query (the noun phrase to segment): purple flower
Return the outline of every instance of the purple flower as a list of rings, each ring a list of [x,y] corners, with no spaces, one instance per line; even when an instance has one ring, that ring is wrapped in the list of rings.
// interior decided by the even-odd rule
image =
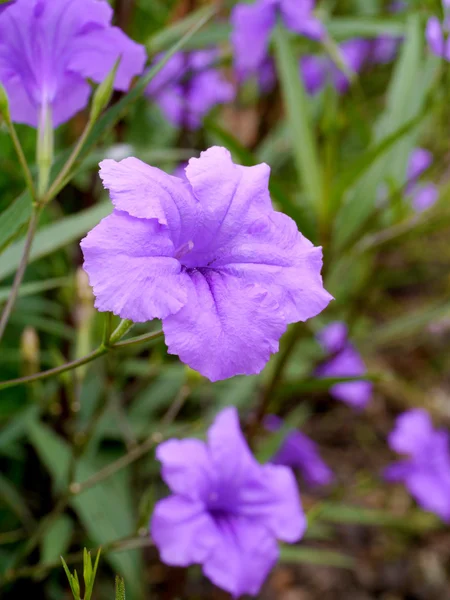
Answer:
[[[348,340],[348,335],[346,325],[337,321],[326,326],[317,336],[319,342],[325,351],[332,355],[317,369],[316,374],[320,377],[354,377],[366,374],[366,367],[360,355],[354,346]],[[362,408],[370,401],[372,394],[372,384],[368,381],[362,380],[335,384],[330,389],[331,396],[357,408]]]
[[[434,54],[447,60],[450,60],[450,41],[448,37],[450,26],[450,16],[446,15],[442,24],[437,17],[432,17],[428,20],[426,30],[426,37],[429,48]],[[448,9],[449,4],[445,3],[445,8]]]
[[[450,522],[450,466],[449,437],[447,431],[434,429],[429,415],[424,409],[414,409],[403,414],[397,418],[395,429],[390,434],[388,440],[390,446],[395,452],[408,455],[408,459],[397,462],[389,466],[384,473],[385,480],[392,482],[403,482],[417,502],[426,510],[436,513],[446,522]]]
[[[279,15],[287,28],[295,32],[315,40],[321,40],[325,34],[325,30],[321,22],[313,16],[315,0],[258,0],[252,4],[237,4],[232,11],[231,20],[233,30],[231,38],[234,51],[234,58],[235,66],[239,79],[244,80],[253,75],[258,74],[260,69],[268,57],[269,38]]]
[[[111,70],[116,60],[121,57],[115,83],[115,89],[127,90],[133,76],[142,72],[145,61],[145,49],[131,40],[119,29],[110,25],[112,10],[105,0],[19,0],[0,15],[0,80],[9,95],[12,120],[37,127],[41,109],[50,109],[55,127],[68,120],[87,105],[91,90],[86,78],[100,83]]]
[[[287,435],[278,451],[271,460],[271,463],[285,466],[299,470],[307,485],[313,486],[322,485],[326,485],[332,482],[334,477],[332,472],[320,456],[315,443],[304,434],[299,431],[291,431]],[[268,415],[264,422],[265,427],[270,431],[277,431],[282,425],[282,420],[278,417],[274,415]]]
[[[410,157],[407,169],[407,182],[405,190],[413,208],[417,212],[421,212],[427,209],[435,203],[439,195],[437,187],[433,183],[422,184],[418,183],[419,178],[431,165],[433,161],[433,156],[429,151],[422,148],[416,148],[412,153]]]
[[[306,528],[306,523],[292,470],[282,466],[260,465],[252,455],[239,428],[238,414],[235,408],[226,408],[218,416],[209,430],[207,443],[195,439],[171,440],[159,445],[155,454],[162,464],[162,477],[174,494],[157,503],[152,517],[150,531],[164,563],[183,567],[197,563],[202,564],[204,574],[217,585],[237,597],[243,594],[257,594],[278,557],[277,539],[292,543],[300,539]]]
[[[167,174],[134,158],[128,158],[118,163],[112,160],[103,160],[100,173],[115,208],[114,212],[99,223],[81,242],[85,263],[96,298],[96,307],[136,322],[162,318],[169,353],[178,355],[181,360],[213,381],[241,374],[253,374],[261,371],[271,354],[278,350],[278,341],[289,323],[306,320],[322,311],[332,298],[324,289],[321,278],[322,252],[298,232],[296,225],[289,217],[273,210],[268,189],[270,169],[265,163],[250,168],[234,165],[226,148],[213,147],[188,162],[185,181]]]
[[[219,56],[217,50],[207,50],[188,53],[178,53],[173,56],[147,87],[146,94],[157,102],[168,121],[177,126],[185,126],[190,129],[196,129],[200,126],[203,119],[214,106],[232,101],[235,95],[234,88],[213,65]]]
[[[313,95],[322,90],[328,82],[332,83],[338,93],[342,94],[348,89],[350,82],[346,74],[338,68],[334,62],[327,56],[308,55],[302,58],[300,62],[300,68],[307,92]],[[358,73],[362,68],[370,50],[370,41],[362,39],[353,39],[342,43],[339,47],[343,61],[351,72]]]
[[[402,41],[402,38],[397,36],[382,35],[374,39],[371,44],[370,61],[375,64],[388,64],[395,58],[399,46]]]

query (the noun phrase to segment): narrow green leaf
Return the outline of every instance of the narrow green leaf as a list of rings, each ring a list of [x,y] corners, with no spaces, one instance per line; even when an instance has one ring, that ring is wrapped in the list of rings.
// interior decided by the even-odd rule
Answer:
[[[292,48],[289,37],[286,32],[281,26],[277,25],[274,36],[275,54],[277,69],[283,93],[289,126],[295,165],[298,172],[299,178],[305,189],[308,202],[317,218],[323,209],[323,198],[322,181],[319,163],[319,157],[313,127],[311,122],[308,98],[299,71],[298,61]]]
[[[28,283],[21,286],[18,295],[19,298],[39,294],[42,292],[63,287],[69,283],[70,279],[66,277],[59,278],[56,278]],[[10,287],[0,287],[0,304],[8,299],[11,289]]]
[[[337,17],[335,16],[326,23],[328,32],[333,38],[346,39],[354,37],[376,37],[384,35],[395,37],[403,37],[405,34],[405,25],[403,21],[391,18],[381,19],[362,17]]]
[[[78,240],[84,235],[104,217],[111,212],[111,204],[108,202],[103,202],[93,207],[85,210],[73,216],[66,217],[56,222],[46,226],[40,229],[35,237],[30,255],[30,263],[51,253],[65,246],[70,243]],[[14,273],[18,267],[23,250],[24,243],[22,240],[11,245],[2,255],[0,265],[0,280]]]
[[[61,515],[51,526],[42,541],[41,546],[41,561],[44,563],[52,562],[56,560],[68,550],[74,529],[74,522],[67,515]]]
[[[305,564],[328,566],[346,569],[353,569],[355,566],[355,560],[350,556],[337,552],[315,548],[310,548],[302,546],[293,546],[281,545],[280,550],[280,562],[284,563]]]
[[[74,600],[80,600],[80,591],[78,579],[73,576],[72,575],[63,557],[61,555],[60,559],[61,557],[62,564],[70,585],[71,590],[74,598]],[[75,570],[75,574],[76,576],[76,572]]]
[[[28,192],[24,192],[13,201],[0,215],[0,253],[18,235],[21,231],[25,229],[28,222],[31,216],[32,205],[30,196]]]

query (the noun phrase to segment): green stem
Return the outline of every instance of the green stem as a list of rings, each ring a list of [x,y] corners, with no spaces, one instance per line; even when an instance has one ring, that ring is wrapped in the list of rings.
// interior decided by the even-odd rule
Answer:
[[[32,176],[19,139],[15,128],[13,123],[10,118],[5,120],[5,121],[9,131],[18,159],[22,169],[25,181],[33,202],[37,201],[36,200],[36,191],[34,185]]]
[[[65,186],[70,180],[70,173],[80,154],[88,137],[92,130],[94,124],[90,119],[82,134],[78,140],[71,154],[47,192],[43,201],[44,205],[52,200]]]
[[[8,299],[1,316],[0,321],[0,341],[1,341],[11,313],[13,309],[26,269],[33,241],[35,235],[40,214],[40,208],[34,208],[32,214],[29,224],[27,234],[25,240],[25,245],[19,266],[14,278],[13,284]]]
[[[18,385],[27,384],[35,381],[47,379],[91,362],[109,352],[110,350],[117,349],[137,343],[154,340],[162,336],[164,332],[158,331],[144,336],[140,336],[134,340],[128,340],[122,343],[111,343],[113,339],[120,339],[119,333],[123,332],[122,337],[130,327],[126,328],[123,321],[110,338],[110,345],[106,346],[102,345],[86,356],[54,368],[28,376],[14,379],[0,383],[0,390],[10,388]]]

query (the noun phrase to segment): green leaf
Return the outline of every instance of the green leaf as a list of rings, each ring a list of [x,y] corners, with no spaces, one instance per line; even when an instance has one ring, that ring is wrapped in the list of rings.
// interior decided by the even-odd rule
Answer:
[[[281,545],[280,550],[280,563],[306,564],[328,566],[346,569],[352,569],[356,566],[353,558],[343,553],[301,546],[293,546]]]
[[[34,526],[34,519],[27,505],[26,504],[21,492],[15,487],[11,481],[10,481],[0,473],[0,498],[4,504],[6,504],[28,530]]]
[[[129,483],[125,480],[126,475],[123,471],[72,498],[71,505],[94,544],[99,546],[128,536],[134,532],[134,516]],[[56,488],[60,491],[66,487],[71,459],[71,452],[67,444],[48,427],[36,422],[29,427],[29,438],[36,451],[52,477]],[[140,592],[142,564],[139,553],[135,551],[108,554],[107,559],[113,568],[124,574],[131,599],[141,597]],[[95,474],[103,465],[86,458],[80,460],[76,472],[76,481],[83,481]]]
[[[381,186],[386,180],[393,181],[398,190],[404,183],[407,160],[414,146],[422,120],[420,116],[426,115],[425,106],[436,72],[436,57],[429,57],[426,61],[422,61],[421,50],[423,43],[420,22],[417,15],[413,15],[408,18],[406,39],[395,67],[388,92],[387,107],[375,128],[375,143],[378,144],[417,118],[418,122],[411,130],[403,134],[394,144],[390,144],[358,181],[335,219],[333,241],[336,249],[342,249],[355,238],[364,224],[368,222],[376,207],[377,196]]]
[[[326,24],[328,32],[333,38],[344,39],[355,37],[376,37],[385,35],[395,37],[403,37],[405,34],[405,25],[403,21],[391,19],[379,19],[359,17],[334,17]]]
[[[70,279],[66,277],[59,277],[61,278],[56,278],[24,284],[20,287],[18,298],[39,294],[42,292],[58,288],[63,287],[69,283]],[[0,304],[8,299],[11,289],[10,287],[0,287]]]
[[[23,230],[24,230],[31,216],[32,208],[31,198],[28,192],[24,192],[13,201],[0,215],[0,252]]]
[[[111,212],[111,204],[108,202],[103,202],[93,207],[85,210],[73,216],[66,217],[56,222],[39,229],[35,237],[31,250],[29,263],[48,255],[72,242],[79,240],[84,235],[104,217]],[[0,280],[14,273],[18,267],[22,254],[24,245],[24,241],[22,240],[11,245],[1,256],[0,269]]]
[[[67,515],[61,515],[50,527],[42,541],[41,546],[41,561],[44,563],[52,562],[56,560],[68,550],[74,529],[74,523]]]
[[[284,98],[295,164],[299,178],[305,189],[308,203],[317,218],[323,209],[323,197],[322,178],[319,165],[319,156],[309,110],[310,103],[299,72],[298,61],[292,48],[289,37],[284,29],[278,24],[274,35],[275,55],[278,73]]]
[[[80,600],[80,588],[76,571],[74,575],[71,574],[69,568],[61,555],[61,559],[63,566],[65,572],[69,582],[74,599],[75,600]]]

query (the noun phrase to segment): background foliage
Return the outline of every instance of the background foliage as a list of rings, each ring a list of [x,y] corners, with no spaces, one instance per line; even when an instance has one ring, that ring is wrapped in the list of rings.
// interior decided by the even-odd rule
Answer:
[[[164,436],[201,435],[220,407],[237,404],[245,424],[261,404],[286,418],[287,428],[301,427],[318,443],[338,482],[331,490],[302,495],[309,520],[308,535],[299,546],[286,548],[263,595],[307,599],[319,598],[444,598],[449,585],[450,533],[434,516],[421,512],[403,489],[385,485],[379,474],[391,458],[385,439],[398,413],[412,406],[426,407],[441,425],[449,425],[450,247],[450,190],[448,178],[449,69],[425,47],[424,28],[427,17],[438,12],[440,2],[411,0],[402,14],[393,14],[378,0],[321,1],[319,10],[334,41],[385,34],[405,36],[394,64],[368,67],[342,98],[329,88],[313,99],[306,95],[298,75],[298,57],[309,50],[310,43],[277,29],[272,44],[279,84],[269,96],[260,95],[252,84],[245,85],[234,104],[212,112],[199,132],[179,131],[166,123],[156,105],[141,97],[139,83],[128,96],[115,95],[108,111],[96,123],[71,181],[42,215],[25,278],[0,350],[0,381],[26,375],[84,356],[101,342],[104,323],[80,274],[79,239],[110,210],[96,170],[100,158],[133,155],[170,172],[180,163],[214,143],[228,147],[238,163],[251,165],[265,160],[272,168],[271,191],[275,205],[296,220],[301,232],[324,247],[326,288],[337,298],[325,313],[309,323],[292,326],[263,374],[212,384],[166,354],[163,340],[122,349],[62,376],[0,391],[0,597],[62,598],[68,588],[58,557],[80,566],[83,547],[103,549],[94,598],[114,598],[114,572],[125,578],[128,599],[220,596],[195,568],[187,572],[171,571],[160,563],[146,531],[154,502],[166,494],[152,450]],[[186,49],[218,44],[224,49],[224,67],[232,78],[227,16],[232,2],[181,0],[116,0],[116,21],[154,55],[182,42]],[[358,414],[328,397],[329,381],[315,380],[312,374],[322,354],[312,335],[329,319],[345,319],[375,383],[375,396],[367,410]],[[0,136],[0,301],[5,303],[20,256],[31,205],[6,127],[1,127]],[[407,157],[418,144],[429,148],[436,158],[426,177],[440,186],[438,204],[418,216],[412,212],[404,195]],[[57,171],[86,124],[85,113],[57,131]],[[253,442],[259,458],[267,459],[281,442],[280,434],[261,434]],[[17,129],[29,163],[34,164],[35,132],[20,125]],[[136,327],[136,334],[158,329],[157,324]],[[380,202],[380,187],[389,190],[384,202]]]

